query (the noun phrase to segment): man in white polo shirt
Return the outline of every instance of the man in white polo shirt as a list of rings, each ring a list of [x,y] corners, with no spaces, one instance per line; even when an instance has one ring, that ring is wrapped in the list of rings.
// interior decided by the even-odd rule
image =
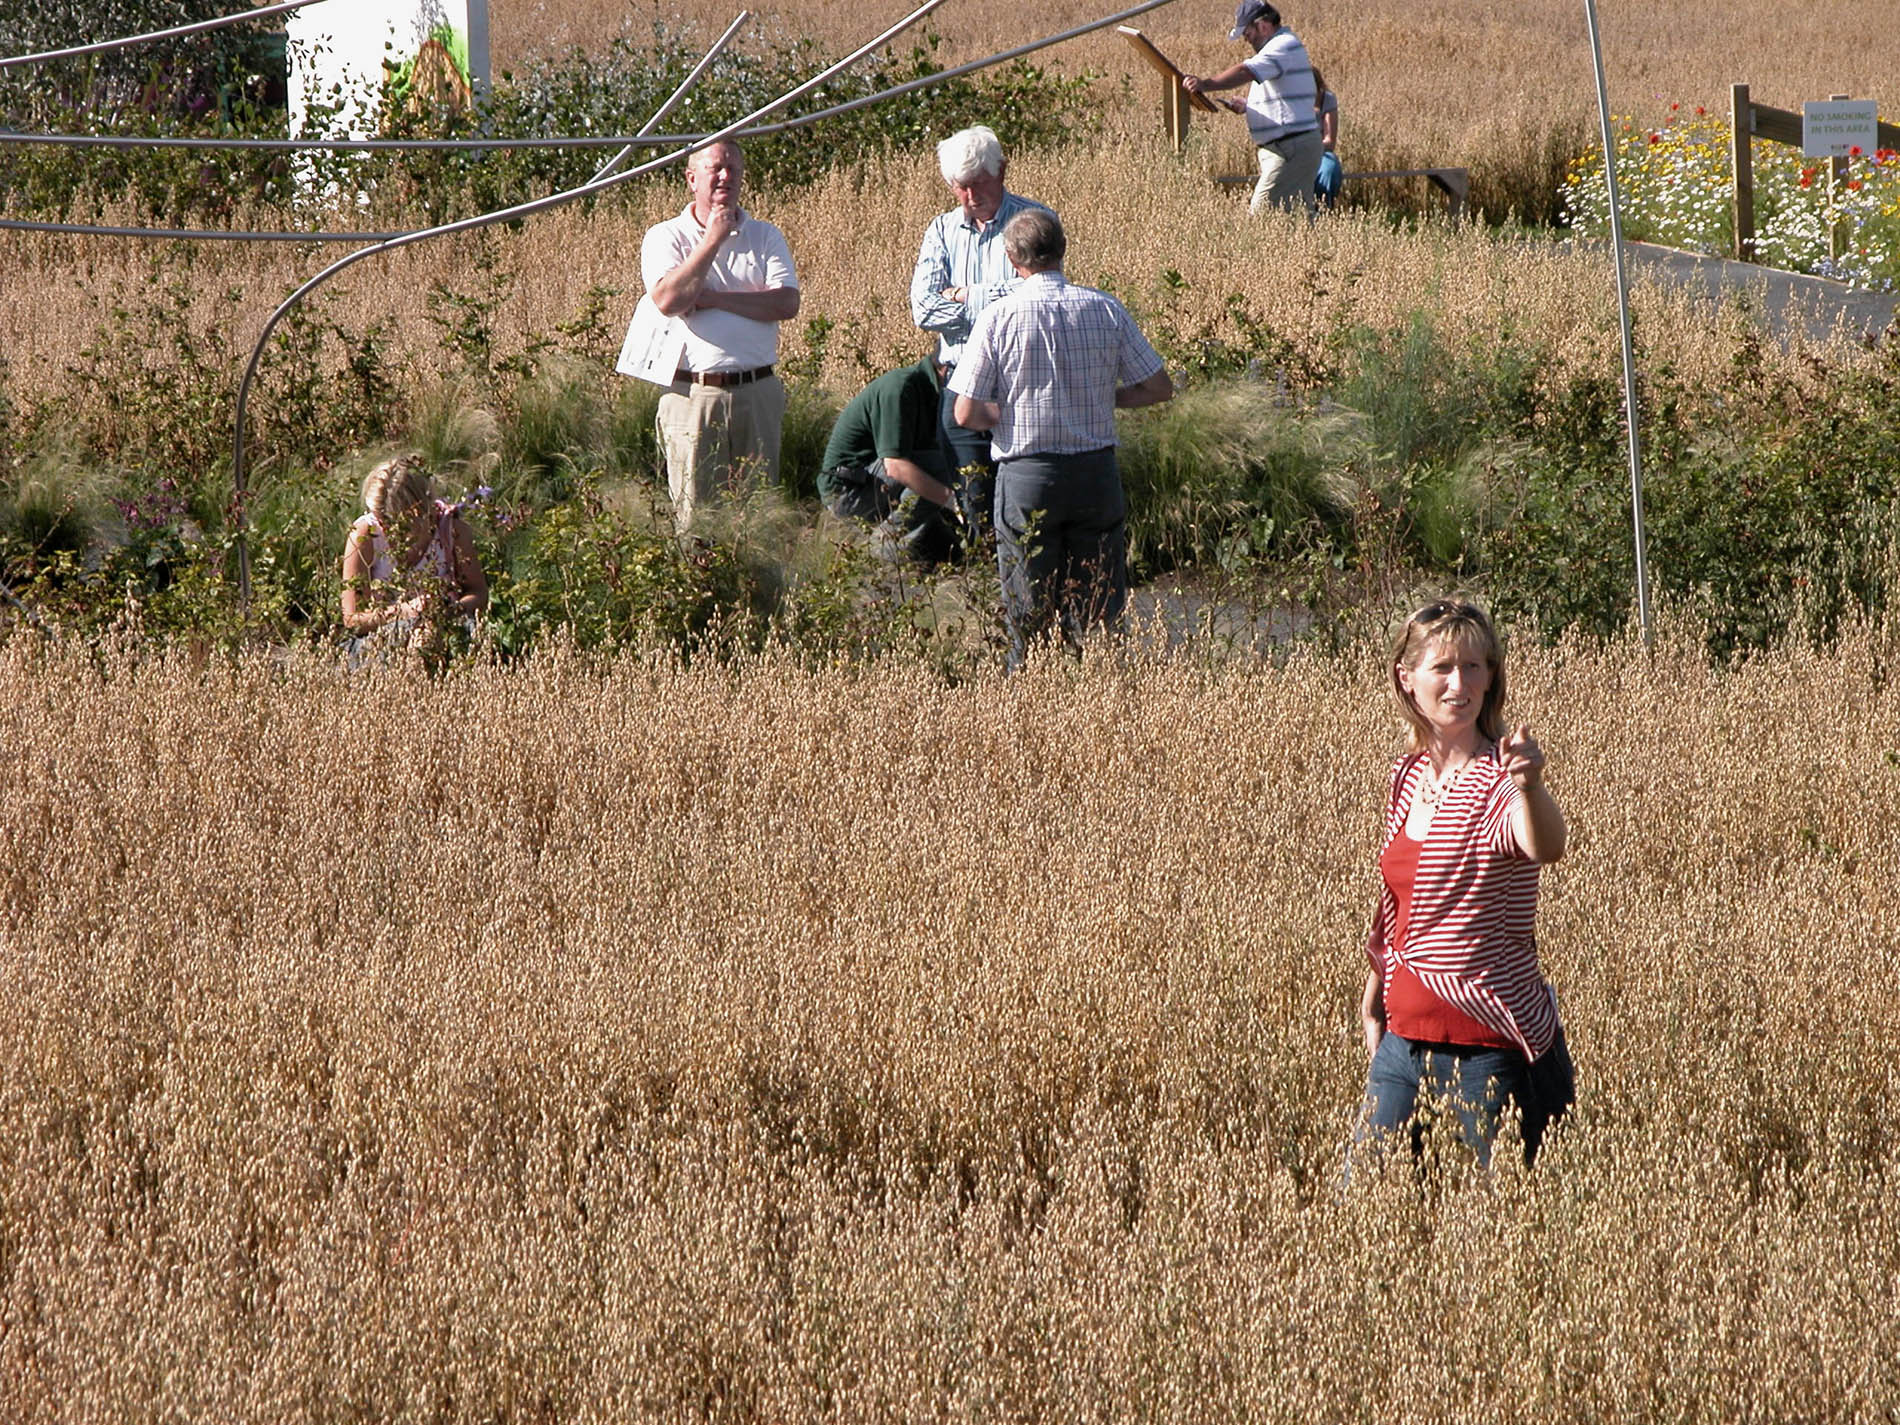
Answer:
[[[800,295],[788,245],[778,227],[748,216],[738,204],[744,163],[738,145],[722,141],[695,152],[687,161],[686,179],[691,201],[685,212],[648,230],[642,242],[641,277],[656,308],[685,327],[685,348],[676,378],[660,399],[657,423],[665,455],[677,529],[683,534],[691,525],[698,505],[716,496],[743,465],[767,480],[776,480],[786,391],[775,371],[779,324],[798,315]]]
[[[1246,114],[1250,135],[1258,150],[1260,176],[1251,200],[1251,214],[1257,217],[1270,208],[1289,209],[1302,204],[1310,216],[1316,209],[1314,186],[1324,151],[1317,111],[1317,82],[1304,44],[1289,30],[1282,27],[1279,10],[1265,0],[1241,0],[1229,38],[1256,47],[1253,56],[1212,77],[1184,75],[1183,87],[1196,95],[1248,85],[1247,101],[1222,101],[1232,110]]]

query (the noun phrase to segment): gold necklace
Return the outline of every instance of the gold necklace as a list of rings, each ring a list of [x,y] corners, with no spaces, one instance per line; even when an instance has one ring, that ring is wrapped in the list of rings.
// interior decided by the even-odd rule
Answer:
[[[1450,790],[1472,759],[1468,759],[1442,775],[1431,769],[1428,761],[1417,794],[1421,803],[1428,807],[1436,805]]]

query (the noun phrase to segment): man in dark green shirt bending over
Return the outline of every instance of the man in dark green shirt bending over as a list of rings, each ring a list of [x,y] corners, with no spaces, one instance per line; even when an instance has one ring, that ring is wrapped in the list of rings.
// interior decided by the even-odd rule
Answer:
[[[841,518],[878,522],[878,553],[907,556],[934,563],[949,556],[956,544],[953,459],[940,431],[943,369],[928,355],[914,364],[879,375],[847,404],[835,423],[821,465],[817,488],[827,509]]]

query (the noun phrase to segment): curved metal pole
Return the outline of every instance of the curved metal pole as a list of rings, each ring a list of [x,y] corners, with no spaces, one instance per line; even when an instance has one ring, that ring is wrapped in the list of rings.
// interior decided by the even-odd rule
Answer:
[[[461,139],[302,139],[226,138],[101,134],[27,133],[0,131],[0,145],[38,145],[72,147],[112,147],[124,149],[179,149],[360,152],[421,151],[469,151],[531,149],[604,148],[616,145],[657,145],[687,141],[700,135],[662,135],[631,138],[613,135],[570,137],[512,137]]]
[[[636,138],[646,137],[677,105],[695,85],[705,70],[724,50],[739,30],[751,17],[751,11],[741,10],[729,26],[677,88],[642,128]],[[596,171],[589,182],[597,182],[613,173],[629,156],[636,144],[630,142]]]
[[[884,91],[775,125],[749,129],[750,122],[783,106],[927,14],[943,0],[931,0],[898,25],[814,79],[724,129],[695,140],[686,148],[607,178],[508,209],[404,235],[356,251],[314,275],[291,294],[270,316],[256,343],[240,383],[234,426],[233,463],[233,511],[237,524],[240,599],[248,605],[250,588],[243,455],[244,417],[250,385],[265,344],[277,323],[311,290],[360,259],[416,241],[513,220],[582,198],[677,162],[692,151],[726,139],[789,130],[904,93],[942,83],[974,71],[1124,21],[1173,1],[1150,0],[1095,21]]]
[[[1623,376],[1631,488],[1637,603],[1640,633],[1647,648],[1651,638],[1645,539],[1639,419],[1632,328],[1625,254],[1623,243],[1611,119],[1595,0],[1585,0],[1598,94],[1616,288],[1620,320]]]
[[[231,15],[163,30],[52,51],[0,58],[0,69],[32,63],[65,59],[194,34],[302,8],[323,0],[286,0],[282,3],[242,11]]]
[[[644,146],[694,145],[707,137],[703,133],[570,139],[546,139],[358,141],[104,139],[99,142],[175,146],[182,145],[295,148],[490,148]],[[748,127],[729,137],[741,139],[778,134],[938,84],[1143,14],[1171,0],[1148,0],[1139,6],[1063,32],[783,122]],[[0,228],[82,235],[197,240],[304,241],[312,242],[381,241],[408,234],[382,232],[296,233],[114,227],[0,219]],[[10,141],[55,141],[54,136],[0,135],[0,145]]]
[[[451,140],[336,140],[179,138],[128,136],[18,134],[0,133],[0,145],[14,143],[163,148],[310,150],[345,152],[521,149],[602,148],[618,144],[629,148],[698,144],[710,137],[705,133],[545,138],[498,138]],[[722,130],[722,136],[743,140],[782,133],[947,81],[1144,14],[1172,0],[1151,0],[1117,14],[853,99],[790,120],[747,127],[733,133]]]
[[[414,232],[357,250],[322,269],[292,292],[270,315],[259,334],[240,381],[234,416],[233,469],[233,503],[241,606],[248,608],[250,596],[250,565],[248,549],[248,522],[244,507],[246,491],[243,458],[244,423],[250,388],[268,338],[282,319],[312,290],[363,258],[427,239],[522,218],[670,165],[695,150],[718,142],[759,118],[781,108],[862,58],[945,2],[941,0],[925,0],[909,16],[819,74],[689,149],[682,149],[616,175],[496,212]]]
[[[74,235],[179,240],[322,243],[380,241],[402,235],[396,232],[350,232],[181,229],[90,225],[19,219],[0,219],[0,229]]]

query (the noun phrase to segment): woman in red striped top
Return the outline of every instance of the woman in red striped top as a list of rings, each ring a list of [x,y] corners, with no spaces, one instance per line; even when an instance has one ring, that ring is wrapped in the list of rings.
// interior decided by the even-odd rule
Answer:
[[[1567,841],[1564,820],[1544,780],[1545,755],[1525,724],[1508,731],[1500,711],[1506,689],[1502,650],[1488,617],[1474,605],[1447,599],[1413,614],[1395,643],[1390,664],[1393,690],[1411,730],[1411,747],[1392,768],[1381,862],[1382,895],[1368,943],[1369,969],[1361,1009],[1370,1066],[1361,1140],[1391,1135],[1409,1126],[1415,1153],[1423,1142],[1416,1111],[1421,1094],[1450,1101],[1465,1142],[1487,1163],[1491,1139],[1508,1104],[1518,1106],[1527,1163],[1534,1156],[1547,1126],[1565,1111],[1574,1097],[1574,1078],[1550,987],[1539,970],[1534,930],[1539,866],[1561,858]]]

